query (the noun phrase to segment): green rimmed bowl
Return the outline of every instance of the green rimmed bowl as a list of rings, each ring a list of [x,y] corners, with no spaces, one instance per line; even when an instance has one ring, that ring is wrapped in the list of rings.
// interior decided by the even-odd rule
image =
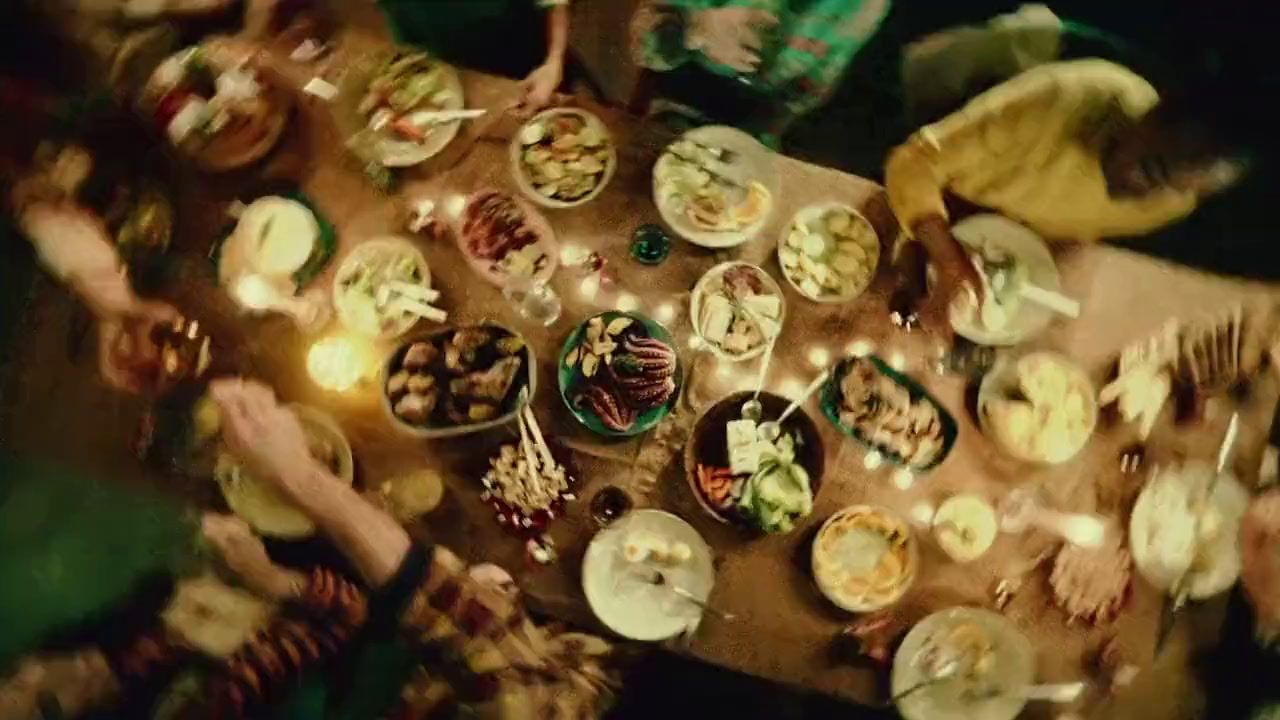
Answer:
[[[865,356],[880,373],[907,390],[912,402],[927,402],[937,410],[942,429],[942,448],[931,461],[921,464],[912,464],[892,450],[873,442],[860,429],[844,424],[839,416],[842,399],[840,385],[856,357],[847,357],[838,362],[832,372],[830,378],[823,386],[819,395],[819,404],[824,415],[839,431],[878,452],[894,464],[916,471],[929,471],[942,463],[949,454],[958,436],[958,426],[953,416],[918,381],[894,369],[877,356]]]
[[[675,341],[669,330],[659,323],[640,314],[620,311],[606,311],[592,316],[583,321],[567,337],[559,353],[557,369],[559,389],[562,401],[578,421],[594,433],[608,437],[628,437],[640,434],[652,428],[668,415],[679,397],[682,389],[684,371]],[[570,364],[572,352],[579,351],[585,339],[589,322],[599,317],[605,327],[619,318],[629,318],[634,322],[627,332],[633,332],[638,323],[645,337],[654,338],[669,346],[676,355],[676,366],[673,376],[675,388],[669,399],[662,404],[639,413],[630,426],[623,430],[617,430],[609,427],[587,406],[578,399],[589,381],[583,371],[581,358]],[[601,359],[598,372],[605,373],[605,365]]]

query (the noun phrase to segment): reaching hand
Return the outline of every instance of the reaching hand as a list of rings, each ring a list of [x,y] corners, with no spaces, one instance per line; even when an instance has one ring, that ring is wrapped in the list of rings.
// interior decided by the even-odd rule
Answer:
[[[1272,491],[1253,500],[1242,521],[1240,535],[1242,569],[1241,578],[1243,586],[1254,608],[1257,629],[1260,636],[1272,638],[1280,631],[1280,491]]]
[[[922,321],[931,332],[946,334],[951,332],[950,307],[963,293],[972,291],[980,308],[986,300],[983,279],[964,249],[951,234],[947,220],[940,216],[929,216],[916,223],[913,229],[915,237],[925,247],[934,270],[934,286],[929,294],[929,300],[922,313]]]
[[[769,11],[742,7],[719,7],[694,12],[687,30],[685,44],[691,49],[699,51],[713,61],[743,73],[754,73],[762,62],[759,53],[762,46],[761,30],[777,25],[779,19]]]
[[[305,433],[295,414],[279,403],[272,390],[260,382],[226,378],[210,384],[210,394],[221,411],[223,440],[231,451],[246,467],[253,476],[263,482],[273,483],[290,499],[302,491],[290,481],[308,476],[307,469],[317,466],[309,451]]]
[[[300,576],[274,564],[269,557],[262,541],[244,521],[234,516],[207,513],[202,517],[201,528],[203,537],[216,551],[227,568],[237,575],[244,584],[259,594],[279,600],[296,595],[304,582]]]
[[[549,60],[527,76],[522,85],[522,97],[517,107],[518,114],[531,115],[543,109],[551,104],[562,81],[564,75],[562,63],[556,60]]]
[[[181,316],[174,308],[162,302],[145,301],[134,298],[127,305],[114,313],[100,316],[98,329],[99,365],[102,377],[109,385],[119,390],[136,394],[153,395],[161,391],[163,373],[161,351],[153,336],[155,327],[175,322]]]

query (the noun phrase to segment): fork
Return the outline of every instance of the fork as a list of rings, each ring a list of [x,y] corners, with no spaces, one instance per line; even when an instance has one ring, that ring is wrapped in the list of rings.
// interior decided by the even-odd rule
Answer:
[[[705,612],[709,612],[726,621],[732,621],[736,619],[735,615],[713,607],[683,588],[669,583],[665,575],[659,571],[654,570],[651,575],[642,576],[646,582],[656,587],[665,587],[672,593],[697,606]]]

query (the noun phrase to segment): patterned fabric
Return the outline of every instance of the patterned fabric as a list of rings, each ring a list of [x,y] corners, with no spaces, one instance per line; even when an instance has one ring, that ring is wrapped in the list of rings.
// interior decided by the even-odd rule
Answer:
[[[739,78],[761,86],[774,96],[778,104],[792,117],[802,115],[823,104],[835,89],[852,59],[874,34],[889,10],[891,0],[642,0],[631,25],[631,51],[637,65],[656,71],[668,71],[691,61],[721,76],[738,77],[737,71],[716,63],[700,53],[687,49],[685,31],[693,14],[708,9],[731,6],[769,10],[779,18],[779,25],[765,37],[760,69],[753,76]]]
[[[277,697],[281,691],[293,685],[304,670],[332,659],[348,648],[354,635],[365,623],[367,616],[367,602],[359,588],[335,573],[317,568],[312,573],[301,597],[290,604],[282,615],[230,658],[209,683],[210,717],[215,720],[250,717],[252,712]]]
[[[409,640],[420,646],[431,660],[404,688],[401,707],[393,717],[403,720],[437,717],[460,705],[479,717],[507,720],[596,718],[602,714],[614,682],[603,664],[612,647],[600,638],[572,633],[559,633],[533,624],[525,614],[515,594],[477,582],[467,575],[466,565],[449,550],[435,548],[426,578],[414,595],[402,617],[402,627]]]

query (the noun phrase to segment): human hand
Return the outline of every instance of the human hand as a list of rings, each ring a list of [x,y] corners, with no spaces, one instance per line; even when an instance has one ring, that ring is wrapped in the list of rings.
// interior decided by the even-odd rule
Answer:
[[[134,394],[153,395],[160,391],[163,372],[161,350],[153,336],[156,327],[173,323],[181,317],[178,311],[166,303],[142,300],[134,297],[131,302],[115,311],[99,316],[98,343],[100,373],[105,382],[113,388]]]
[[[1242,520],[1240,531],[1241,560],[1242,564],[1241,578],[1244,589],[1254,609],[1257,631],[1260,638],[1274,638],[1280,631],[1280,491],[1271,491],[1252,500]]]
[[[522,95],[517,107],[517,113],[523,115],[531,115],[541,110],[551,104],[563,80],[564,72],[561,60],[549,59],[526,77],[522,84]]]
[[[201,535],[214,549],[224,564],[250,588],[261,595],[279,600],[295,597],[300,593],[306,580],[299,575],[274,564],[269,557],[262,541],[243,520],[233,515],[206,513],[201,520]]]
[[[926,250],[934,270],[934,282],[929,294],[929,299],[921,313],[922,323],[932,332],[950,335],[951,331],[950,313],[951,307],[964,293],[971,293],[978,308],[987,300],[983,278],[964,249],[951,233],[947,219],[939,215],[932,215],[919,220],[913,227],[913,234]]]
[[[312,476],[306,470],[320,467],[310,454],[305,433],[295,414],[280,404],[272,390],[261,382],[238,379],[224,379],[211,382],[209,392],[221,412],[222,437],[233,455],[242,462],[253,477],[276,486],[288,499],[295,499],[303,490],[297,484],[298,479]]]
[[[766,10],[741,7],[720,7],[697,11],[692,16],[686,34],[685,43],[688,48],[700,52],[713,61],[743,73],[754,73],[761,63],[759,53],[762,46],[761,30],[778,25],[778,17]]]

